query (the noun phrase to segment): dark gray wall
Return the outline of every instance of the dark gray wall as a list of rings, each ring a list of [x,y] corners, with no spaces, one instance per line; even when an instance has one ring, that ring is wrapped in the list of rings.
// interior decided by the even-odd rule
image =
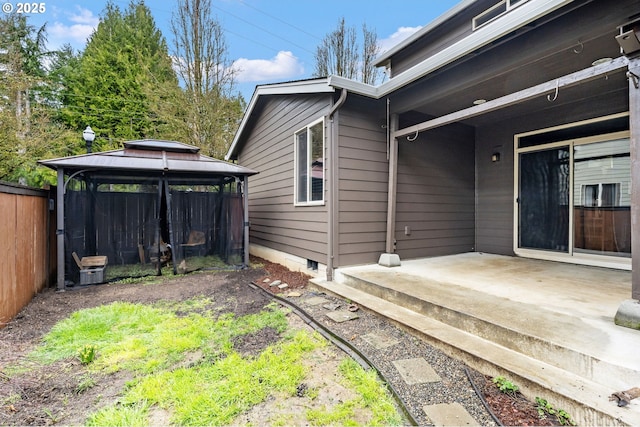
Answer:
[[[260,101],[259,110],[254,111],[255,122],[250,124],[250,128],[239,155],[238,163],[260,173],[249,180],[249,198],[250,242],[326,264],[327,235],[327,206],[294,206],[294,132],[307,125],[323,117],[328,111],[331,100],[329,93],[316,95],[290,95],[263,97]],[[325,128],[325,150],[328,135]]]
[[[341,108],[335,118],[334,125],[339,123],[338,150],[339,163],[338,180],[338,245],[335,267],[377,262],[380,255],[385,249],[387,207],[388,169],[385,120],[386,109],[383,101],[375,101],[350,94],[345,105]]]
[[[396,224],[397,253],[404,259],[462,253],[474,250],[475,232],[475,175],[474,132],[472,128],[460,125],[452,125],[427,132],[421,133],[417,140],[410,142],[404,138],[399,141],[399,149]],[[405,235],[405,227],[410,227],[410,235]]]

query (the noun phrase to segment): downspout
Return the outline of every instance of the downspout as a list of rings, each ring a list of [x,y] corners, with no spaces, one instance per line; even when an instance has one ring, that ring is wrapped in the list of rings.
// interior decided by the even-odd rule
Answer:
[[[338,189],[338,154],[337,145],[339,140],[338,135],[339,126],[334,123],[334,115],[346,102],[348,91],[343,87],[339,98],[331,108],[328,115],[330,124],[330,136],[327,157],[329,161],[327,179],[327,184],[329,189],[328,196],[328,223],[327,254],[326,281],[333,281],[334,259],[335,254],[334,247],[336,228],[336,219],[338,216],[337,193]]]

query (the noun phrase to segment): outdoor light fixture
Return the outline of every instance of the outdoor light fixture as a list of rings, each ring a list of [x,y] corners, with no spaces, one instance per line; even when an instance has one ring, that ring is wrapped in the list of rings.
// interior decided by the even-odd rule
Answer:
[[[500,152],[494,152],[491,156],[491,161],[494,162],[499,162],[500,160],[501,155]]]
[[[613,60],[609,57],[605,57],[596,60],[592,62],[592,66],[595,66],[607,63]]]
[[[84,140],[86,144],[86,149],[88,154],[92,152],[92,144],[95,139],[95,133],[91,128],[90,126],[87,126],[85,130],[84,130],[82,134]]]

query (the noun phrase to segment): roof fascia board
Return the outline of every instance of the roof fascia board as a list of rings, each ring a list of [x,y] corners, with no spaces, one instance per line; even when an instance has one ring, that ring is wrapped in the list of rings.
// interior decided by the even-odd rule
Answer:
[[[328,79],[328,84],[336,88],[345,89],[352,93],[366,96],[372,98],[379,98],[378,91],[379,93],[378,87],[356,81],[335,75],[331,75]]]
[[[252,99],[260,95],[275,95],[297,94],[312,93],[333,92],[336,90],[328,84],[328,79],[322,77],[322,79],[283,83],[279,84],[272,84],[257,86]]]
[[[474,117],[524,102],[545,94],[553,93],[553,91],[582,84],[618,71],[627,69],[629,61],[626,57],[622,56],[609,62],[593,66],[532,87],[491,100],[485,103],[448,114],[392,132],[392,138],[399,138],[415,134],[419,132],[428,130]]]
[[[456,43],[442,50],[395,77],[382,84],[376,88],[376,97],[382,97],[450,63],[508,34],[521,27],[546,15],[574,1],[575,0],[530,0],[489,24],[476,30],[470,35]]]
[[[373,64],[378,67],[384,66],[387,61],[395,54],[411,44],[448,20],[479,0],[465,0],[455,5],[450,9],[410,36],[400,42],[381,54]]]
[[[329,84],[327,78],[308,80],[275,84],[264,85],[256,87],[240,124],[232,142],[224,158],[227,162],[233,155],[253,110],[260,96],[267,95],[287,95],[317,93],[328,93],[335,92],[336,89]]]

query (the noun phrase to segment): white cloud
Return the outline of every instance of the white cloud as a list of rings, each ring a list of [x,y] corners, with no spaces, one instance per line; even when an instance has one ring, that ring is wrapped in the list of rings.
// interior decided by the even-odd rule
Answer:
[[[239,82],[255,82],[298,77],[304,74],[304,68],[297,58],[289,51],[280,51],[273,59],[252,59],[240,58],[234,62],[233,67],[237,72],[236,80]]]
[[[63,23],[58,20],[51,25],[47,27],[47,31],[50,47],[57,48],[66,43],[70,44],[76,49],[84,48],[87,40],[99,23],[99,17],[94,15],[92,11],[78,6],[77,13],[67,13],[66,19],[67,23]]]
[[[385,52],[422,28],[420,25],[416,27],[399,27],[397,31],[388,37],[384,39],[378,40],[381,48],[381,53]]]

